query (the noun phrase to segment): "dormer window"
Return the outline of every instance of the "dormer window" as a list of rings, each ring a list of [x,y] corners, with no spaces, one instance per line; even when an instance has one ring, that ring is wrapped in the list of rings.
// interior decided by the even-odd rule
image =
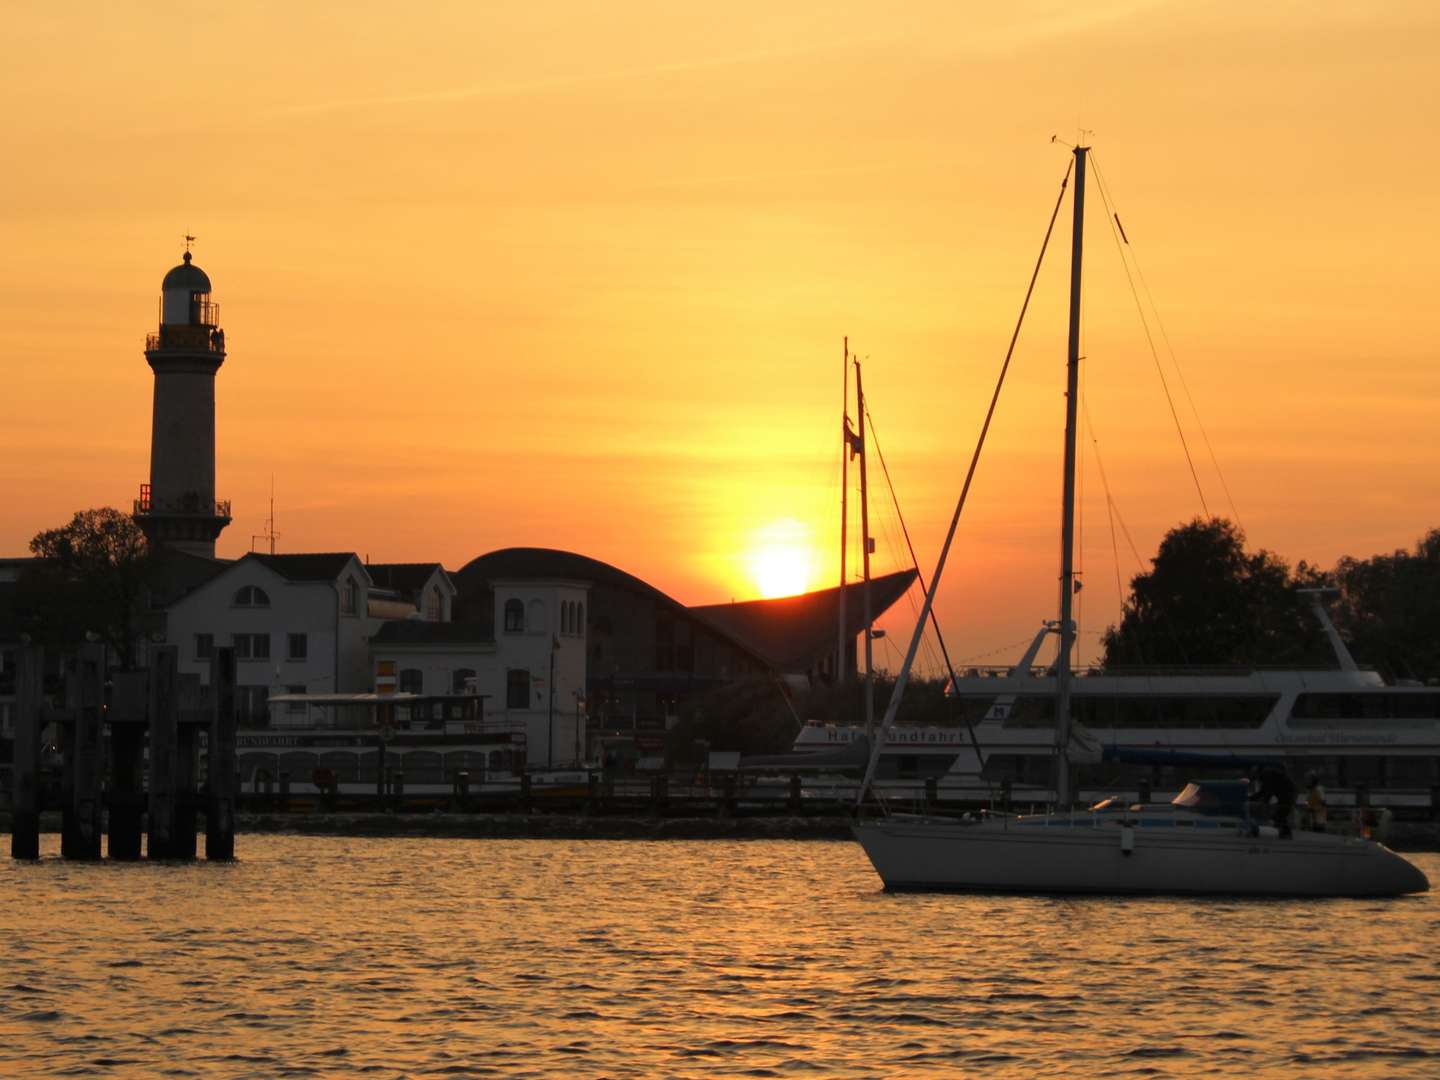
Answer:
[[[505,633],[523,633],[525,628],[525,612],[523,602],[515,597],[505,601],[503,612],[503,625]]]
[[[342,587],[341,600],[341,610],[343,614],[354,615],[358,613],[359,605],[359,586],[354,578],[347,578]]]
[[[426,619],[435,622],[443,621],[443,598],[439,586],[431,587],[427,598],[426,613]]]
[[[234,596],[234,605],[238,607],[270,607],[270,600],[267,593],[257,586],[247,585],[240,588]]]

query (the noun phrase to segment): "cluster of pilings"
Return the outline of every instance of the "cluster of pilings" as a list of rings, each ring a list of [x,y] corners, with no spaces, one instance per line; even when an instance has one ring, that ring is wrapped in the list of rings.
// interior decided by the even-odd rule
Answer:
[[[233,860],[236,775],[235,660],[233,648],[216,648],[212,654],[208,694],[197,676],[178,674],[178,652],[172,645],[152,649],[149,670],[113,672],[107,677],[101,645],[83,646],[66,678],[63,709],[46,706],[43,690],[44,653],[40,646],[26,645],[18,650],[14,718],[12,857],[38,859],[41,812],[59,808],[62,822],[61,855],[73,859],[100,859],[107,815],[110,858],[120,860],[139,860],[144,836],[149,859],[194,859],[197,854],[199,816],[204,815],[208,860]],[[43,785],[41,734],[53,724],[61,764],[56,807],[52,785]]]

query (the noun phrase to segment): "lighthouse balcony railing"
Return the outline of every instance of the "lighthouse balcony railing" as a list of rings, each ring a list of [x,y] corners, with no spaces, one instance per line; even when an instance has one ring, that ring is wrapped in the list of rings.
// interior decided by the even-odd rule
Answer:
[[[231,519],[231,502],[227,500],[206,500],[194,495],[188,495],[177,498],[155,499],[148,484],[141,486],[140,496],[133,501],[133,513],[138,516],[178,516],[215,517]]]
[[[163,349],[182,349],[224,354],[224,336],[222,331],[212,325],[186,325],[162,326],[158,331],[146,333],[145,350],[151,352]]]

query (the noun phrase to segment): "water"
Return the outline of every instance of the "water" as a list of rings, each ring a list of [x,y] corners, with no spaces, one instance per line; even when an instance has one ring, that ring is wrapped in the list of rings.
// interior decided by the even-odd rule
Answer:
[[[1440,1075],[1440,964],[1433,947],[1440,921],[1437,894],[1400,900],[1280,902],[884,895],[857,845],[814,842],[491,841],[241,836],[237,865],[0,864],[0,1076],[350,1077],[1091,1076],[1313,1075],[1383,1077]],[[1439,882],[1440,855],[1415,858]]]

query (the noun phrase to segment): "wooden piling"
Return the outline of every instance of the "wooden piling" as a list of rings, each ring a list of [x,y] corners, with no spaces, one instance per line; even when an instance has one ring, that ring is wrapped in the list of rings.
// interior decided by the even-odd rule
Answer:
[[[147,852],[150,859],[172,858],[175,817],[175,762],[178,721],[177,678],[178,652],[175,646],[160,646],[153,650],[149,691],[149,826]]]
[[[24,644],[17,652],[16,693],[13,716],[13,766],[12,858],[36,860],[39,856],[39,818],[41,803],[39,782],[41,707],[43,683],[43,651],[39,646]]]
[[[210,720],[207,755],[206,859],[214,861],[233,861],[235,841],[235,805],[238,789],[238,775],[236,769],[236,730],[235,699],[236,669],[234,648],[218,647],[212,650],[210,673]]]
[[[176,679],[177,715],[174,761],[174,824],[172,830],[171,858],[194,860],[198,847],[197,816],[205,807],[199,789],[199,764],[200,732],[209,725],[209,710],[199,676],[192,674],[179,674]]]
[[[145,804],[144,783],[144,757],[146,728],[148,713],[148,673],[144,671],[115,672],[111,677],[112,690],[107,717],[110,730],[110,784],[106,801],[109,815],[108,852],[110,858],[118,860],[138,860],[141,856]]]
[[[64,753],[65,801],[62,807],[62,856],[69,859],[99,859],[102,846],[102,803],[101,798],[104,655],[103,647],[94,644],[81,647],[74,667],[67,677],[67,705],[63,746]]]

